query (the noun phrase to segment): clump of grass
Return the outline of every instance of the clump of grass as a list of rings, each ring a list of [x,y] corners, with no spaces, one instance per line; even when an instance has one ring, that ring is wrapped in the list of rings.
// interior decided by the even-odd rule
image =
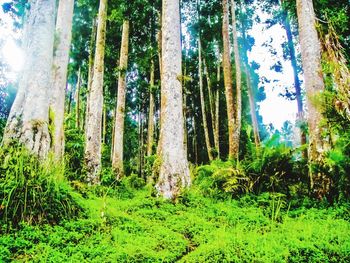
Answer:
[[[30,224],[49,223],[53,224],[59,222],[64,219],[70,219],[75,217],[82,211],[82,207],[77,200],[78,196],[71,188],[64,178],[64,165],[54,162],[49,158],[43,161],[32,155],[22,147],[15,147],[0,151],[0,198],[1,202],[0,207],[0,220],[9,227],[17,227],[22,221]]]

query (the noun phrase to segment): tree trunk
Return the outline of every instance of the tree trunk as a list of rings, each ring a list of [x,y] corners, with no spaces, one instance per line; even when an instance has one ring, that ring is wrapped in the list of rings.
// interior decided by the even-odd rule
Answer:
[[[281,1],[282,15],[282,22],[286,32],[287,38],[288,49],[290,57],[291,64],[293,69],[294,80],[294,84],[296,97],[298,113],[297,112],[297,117],[299,124],[299,125],[305,122],[304,115],[303,102],[301,91],[301,84],[298,73],[298,70],[296,54],[294,45],[293,38],[290,21],[288,12],[283,8],[282,3],[284,1]],[[301,145],[307,144],[306,143],[306,135],[302,128],[301,130],[300,128],[300,134],[301,136],[300,141]],[[307,157],[307,152],[305,152],[303,157]]]
[[[54,117],[53,126],[54,124],[52,143],[52,148],[56,159],[59,160],[63,157],[64,151],[64,114],[65,92],[67,80],[67,73],[69,58],[69,54],[72,35],[72,25],[74,5],[74,0],[60,0],[58,8],[56,27],[56,32],[55,36],[56,40],[52,69],[53,79],[51,103],[50,107]]]
[[[309,135],[309,148],[308,152],[309,160],[309,171],[311,187],[317,197],[322,198],[328,192],[330,180],[323,174],[314,170],[314,165],[320,165],[323,157],[324,147],[322,137],[322,128],[320,124],[323,116],[313,101],[324,89],[324,84],[321,65],[321,49],[315,25],[316,21],[312,0],[297,0],[297,12],[299,25],[299,29],[301,50],[303,70],[304,70],[305,85],[307,96]]]
[[[86,137],[85,160],[87,175],[87,182],[90,184],[95,184],[99,183],[99,175],[101,163],[101,134],[103,103],[103,88],[104,66],[104,57],[105,47],[106,31],[107,9],[107,0],[100,0],[96,46],[94,65],[94,71],[92,79],[90,94],[88,103],[89,107],[86,129]]]
[[[242,85],[241,76],[241,61],[239,52],[238,39],[236,23],[235,6],[235,0],[231,0],[232,23],[233,39],[234,55],[235,59],[236,77],[236,99],[235,106],[234,130],[234,151],[237,159],[238,161],[239,155],[239,147],[241,128],[242,103],[242,98],[241,89]]]
[[[229,147],[229,158],[232,159],[237,158],[238,154],[238,150],[236,146],[235,139],[235,120],[234,99],[232,87],[232,70],[231,63],[230,46],[231,46],[229,34],[229,11],[228,0],[223,0],[222,5],[223,3],[223,23],[222,27],[223,41],[223,62],[224,80],[226,100],[227,107],[228,125]]]
[[[148,126],[148,130],[147,149],[147,156],[151,156],[153,151],[152,152],[154,141],[154,111],[155,107],[154,94],[154,84],[155,72],[154,61],[152,58],[151,65],[150,84],[150,94],[149,109]]]
[[[250,73],[250,69],[246,65],[245,69],[247,85],[248,94],[250,107],[251,115],[253,130],[255,145],[257,149],[260,145],[260,139],[258,122],[257,117],[256,106],[255,101],[255,97],[252,88],[252,82]]]
[[[49,103],[51,94],[53,51],[54,41],[56,4],[56,0],[31,0],[29,13],[25,22],[24,37],[24,42],[23,46],[26,54],[26,59],[21,77],[19,81],[19,89],[8,119],[4,134],[4,145],[8,145],[17,140],[34,154],[42,158],[46,157],[50,149],[51,135],[49,129]]]
[[[186,187],[190,185],[190,176],[188,163],[186,154],[184,150],[184,127],[183,104],[181,77],[182,72],[181,68],[182,52],[181,47],[180,24],[180,19],[179,0],[163,0],[162,27],[162,66],[161,83],[162,87],[161,96],[161,137],[160,141],[161,147],[161,162],[159,178],[156,188],[161,195],[166,198],[174,198],[181,192],[181,187]]]
[[[104,105],[103,108],[103,118],[102,133],[102,143],[104,144],[106,143],[106,139],[107,125],[107,112],[106,105]]]
[[[89,114],[89,106],[91,87],[93,78],[94,70],[94,49],[96,42],[97,26],[97,22],[95,18],[93,19],[92,30],[90,40],[89,60],[88,75],[87,95],[86,105],[85,114],[85,124],[87,123]],[[86,130],[87,132],[86,126],[85,128],[85,137],[87,137]]]
[[[126,89],[126,75],[128,59],[129,39],[129,21],[125,20],[123,24],[122,43],[121,47],[118,84],[118,92],[116,112],[115,129],[114,146],[112,164],[113,169],[118,179],[122,177],[124,173],[123,160],[123,151],[124,125],[125,111]]]
[[[221,71],[221,63],[218,63],[217,76],[217,86],[216,95],[215,100],[216,98],[215,107],[215,130],[214,138],[215,146],[217,150],[217,158],[220,159],[220,133],[219,128],[220,122],[219,124],[220,104],[220,89]]]
[[[206,116],[205,103],[203,88],[203,82],[202,63],[202,54],[201,41],[199,38],[198,43],[198,52],[199,62],[198,60],[199,66],[199,83],[200,95],[201,109],[203,122],[203,126],[204,130],[206,147],[209,160],[210,161],[214,160],[213,159],[212,153],[210,140],[208,128],[207,120]]]
[[[205,58],[203,58],[204,71],[206,76],[207,81],[207,85],[209,97],[209,102],[211,118],[211,122],[212,126],[214,141],[215,148],[218,153],[219,149],[218,151],[219,148],[218,143],[219,143],[218,139],[216,136],[217,132],[216,129],[217,127],[215,122],[216,118],[215,105],[216,101],[214,101],[213,91],[212,90],[212,86],[210,78],[209,72]]]
[[[78,77],[77,87],[76,94],[76,128],[80,130],[80,99],[81,81],[81,69],[79,66]]]

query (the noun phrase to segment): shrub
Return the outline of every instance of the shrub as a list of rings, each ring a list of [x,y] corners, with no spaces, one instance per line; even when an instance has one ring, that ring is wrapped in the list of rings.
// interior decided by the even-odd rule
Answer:
[[[17,226],[22,221],[34,224],[46,222],[49,223],[57,223],[63,219],[67,219],[75,217],[82,211],[82,207],[79,205],[78,198],[64,178],[64,166],[55,163],[49,160],[45,161],[41,161],[26,150],[20,147],[6,149],[0,152],[1,165],[0,170],[0,200],[2,200],[0,210],[0,220],[9,226]]]

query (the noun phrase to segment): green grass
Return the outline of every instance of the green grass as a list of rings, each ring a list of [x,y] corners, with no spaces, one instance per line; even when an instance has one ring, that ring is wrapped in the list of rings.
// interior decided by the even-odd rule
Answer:
[[[347,220],[349,213],[346,208],[308,209],[289,210],[287,204],[277,213],[275,208],[277,204],[267,195],[260,197],[246,197],[235,200],[219,201],[203,197],[193,189],[190,193],[184,194],[176,204],[153,197],[150,190],[133,191],[129,197],[114,195],[98,197],[90,192],[82,204],[87,208],[85,217],[76,220],[64,221],[54,226],[47,225],[35,226],[22,225],[20,229],[0,236],[0,262],[161,262],[338,262],[350,262],[350,224]]]

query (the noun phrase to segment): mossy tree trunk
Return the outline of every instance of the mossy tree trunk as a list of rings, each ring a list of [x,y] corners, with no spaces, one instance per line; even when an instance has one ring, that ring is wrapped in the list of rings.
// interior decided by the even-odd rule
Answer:
[[[56,27],[56,32],[55,36],[56,40],[56,44],[54,52],[53,64],[52,68],[53,72],[53,79],[51,103],[50,107],[54,117],[53,123],[54,129],[53,128],[52,148],[56,159],[62,159],[64,152],[64,113],[65,95],[69,57],[72,34],[72,25],[74,5],[74,0],[60,0],[58,8]]]
[[[236,88],[235,97],[235,107],[234,122],[233,143],[235,158],[238,159],[239,157],[239,148],[241,128],[242,103],[242,94],[241,90],[242,90],[241,64],[241,60],[239,52],[238,39],[236,22],[235,7],[235,0],[231,0],[232,25],[233,39],[233,43],[235,63]]]
[[[22,144],[34,154],[43,158],[46,157],[50,149],[51,137],[55,131],[50,129],[49,110],[49,105],[51,94],[53,52],[54,44],[55,26],[56,0],[30,0],[30,6],[24,28],[24,36],[23,49],[25,50],[26,58],[23,70],[19,82],[18,92],[10,112],[4,134],[4,145],[8,145],[15,141],[19,141]]]
[[[232,85],[232,76],[231,55],[230,48],[231,46],[229,32],[229,7],[228,0],[222,0],[223,12],[223,21],[222,25],[223,43],[223,66],[224,80],[226,101],[227,109],[228,125],[229,147],[229,158],[232,159],[237,158],[238,154],[238,150],[235,141],[235,118],[234,97]]]
[[[304,72],[305,86],[307,97],[308,116],[309,136],[309,147],[308,151],[309,165],[309,171],[311,187],[318,198],[323,198],[328,191],[330,180],[322,173],[317,171],[318,169],[314,167],[322,164],[324,149],[324,144],[322,138],[322,129],[321,125],[322,115],[315,102],[324,89],[324,83],[321,64],[321,48],[316,28],[316,20],[312,0],[297,0],[297,11],[299,27],[299,31],[301,50],[302,63]]]
[[[88,104],[88,112],[86,128],[85,162],[87,174],[87,182],[90,184],[95,184],[99,183],[99,176],[101,165],[101,144],[103,100],[103,88],[104,66],[105,41],[106,37],[107,4],[107,0],[100,0],[96,45],[94,64],[94,70]]]
[[[184,127],[183,104],[182,85],[181,81],[182,77],[181,63],[182,57],[180,27],[180,10],[179,0],[163,0],[162,11],[162,52],[161,97],[161,118],[160,155],[161,161],[159,179],[155,187],[161,195],[166,198],[174,198],[179,194],[182,187],[186,187],[190,185],[190,176],[187,158],[184,148]]]
[[[117,103],[116,110],[116,114],[114,136],[114,145],[112,163],[113,168],[117,177],[117,178],[121,178],[124,173],[123,161],[124,133],[125,105],[126,95],[126,74],[128,62],[129,38],[129,21],[125,20],[123,23],[122,41],[120,55],[120,61],[119,70]]]

